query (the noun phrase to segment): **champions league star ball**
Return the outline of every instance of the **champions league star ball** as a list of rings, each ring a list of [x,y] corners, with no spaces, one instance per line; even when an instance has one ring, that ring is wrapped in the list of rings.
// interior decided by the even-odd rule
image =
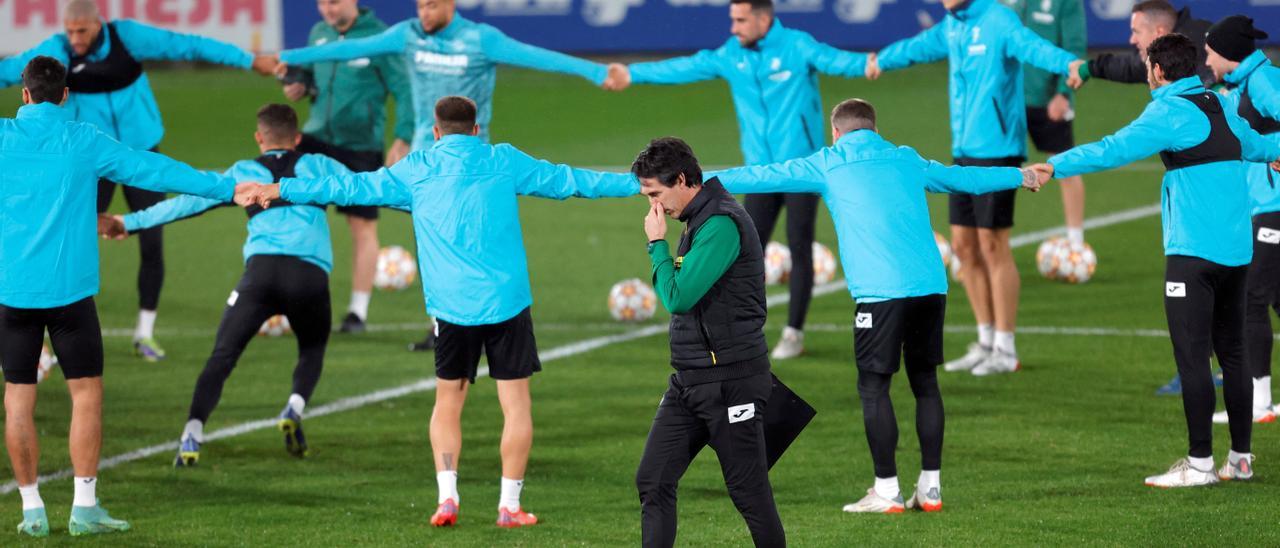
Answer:
[[[259,336],[277,337],[282,336],[290,332],[291,328],[288,319],[283,315],[276,315],[271,317],[263,323],[259,330]]]
[[[639,279],[634,278],[619,282],[611,287],[607,304],[611,315],[616,321],[639,322],[651,318],[655,313],[657,298],[656,294],[651,287]]]
[[[836,274],[837,268],[836,258],[829,248],[822,244],[815,241],[812,246],[814,277],[815,284],[824,284],[833,280]]]
[[[792,267],[792,259],[790,251],[788,247],[776,241],[771,241],[766,245],[764,258],[765,266],[765,278],[766,284],[771,285],[778,284],[786,282],[789,278]]]
[[[37,376],[37,383],[40,383],[48,377],[52,369],[58,365],[58,359],[53,353],[47,345],[43,345],[41,351],[38,363]]]
[[[1075,244],[1062,237],[1055,237],[1047,240],[1041,244],[1037,251],[1037,266],[1040,273],[1048,279],[1074,284],[1082,284],[1090,280],[1095,273],[1097,261],[1096,255],[1091,247],[1087,243]]]
[[[402,290],[408,287],[416,280],[417,266],[413,256],[401,246],[389,246],[380,250],[377,261],[374,285],[381,290]]]

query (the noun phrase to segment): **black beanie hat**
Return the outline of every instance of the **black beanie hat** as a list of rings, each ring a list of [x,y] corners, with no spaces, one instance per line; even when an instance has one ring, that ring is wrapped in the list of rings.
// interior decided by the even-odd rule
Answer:
[[[1255,28],[1253,24],[1253,19],[1242,15],[1234,15],[1225,18],[1211,26],[1206,35],[1206,44],[1220,55],[1230,61],[1240,62],[1257,50],[1255,40],[1268,38],[1268,34]]]

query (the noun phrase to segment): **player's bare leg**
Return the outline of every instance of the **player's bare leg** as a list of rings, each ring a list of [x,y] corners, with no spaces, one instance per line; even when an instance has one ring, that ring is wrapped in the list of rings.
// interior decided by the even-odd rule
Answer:
[[[364,218],[354,215],[346,215],[347,220],[352,236],[352,296],[348,312],[339,329],[344,333],[358,333],[364,331],[368,316],[368,309],[373,287],[380,244],[377,231],[377,220]]]
[[[1073,243],[1083,243],[1083,229],[1085,206],[1085,189],[1083,180],[1081,176],[1072,176],[1060,180],[1065,222],[1068,229],[1069,240],[1079,236],[1080,241],[1073,241]]]
[[[952,372],[970,370],[987,359],[991,353],[992,343],[994,315],[991,304],[992,298],[987,266],[980,250],[978,228],[952,225],[951,230],[952,248],[956,258],[962,265],[961,280],[964,287],[979,330],[979,340],[969,345],[967,352],[964,356],[946,363],[944,369]]]
[[[1017,371],[1020,367],[1014,343],[1014,333],[1020,288],[1020,278],[1012,254],[1010,243],[1010,229],[986,229],[978,228],[979,247],[990,282],[992,310],[994,314],[995,331],[991,356],[972,371],[979,376]]]
[[[96,495],[97,475],[101,444],[102,377],[88,377],[68,380],[67,384],[72,400],[72,415],[70,431],[70,455],[74,472],[75,493],[68,530],[74,536],[122,531],[130,529],[129,522],[111,518],[98,503]]]
[[[461,426],[461,415],[470,383],[467,378],[453,380],[437,379],[436,399],[431,418],[429,432],[437,476],[438,490],[438,509],[431,519],[431,524],[435,526],[449,526],[455,524],[458,518],[458,507],[460,500],[457,489],[457,467],[462,443]]]
[[[498,394],[504,417],[504,426],[501,444],[502,466],[502,491],[499,503],[499,513],[498,526],[515,527],[537,524],[536,516],[522,511],[519,499],[533,439],[533,425],[531,411],[531,398],[529,388],[529,378],[511,380],[497,380]]]

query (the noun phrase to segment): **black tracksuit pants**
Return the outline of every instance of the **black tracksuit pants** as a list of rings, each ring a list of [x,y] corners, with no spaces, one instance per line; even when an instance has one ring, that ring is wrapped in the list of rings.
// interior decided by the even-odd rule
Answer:
[[[299,357],[293,373],[293,391],[309,401],[321,374],[324,355],[331,328],[331,315],[328,276],[324,270],[297,257],[276,255],[257,255],[249,258],[244,275],[230,297],[218,330],[214,349],[197,381],[188,418],[206,422],[219,400],[225,383],[247,345],[257,333],[262,323],[273,315],[285,314],[297,339]]]
[[[1211,355],[1216,356],[1223,373],[1223,396],[1230,421],[1231,449],[1240,453],[1250,453],[1252,421],[1252,389],[1250,377],[1245,369],[1245,314],[1247,266],[1229,267],[1196,257],[1167,256],[1166,269],[1165,308],[1178,373],[1182,383],[1182,394],[1189,435],[1189,456],[1199,458],[1212,457],[1212,416],[1217,402],[1210,364]]]
[[[755,226],[762,246],[767,246],[783,206],[787,208],[786,232],[792,260],[792,268],[789,279],[790,298],[788,326],[799,330],[803,329],[812,296],[814,281],[812,246],[815,239],[816,215],[820,200],[820,195],[805,193],[747,194],[743,205]]]
[[[670,547],[674,545],[677,526],[677,484],[693,459],[706,444],[716,451],[730,497],[746,522],[756,546],[785,547],[785,535],[775,504],[769,479],[764,437],[764,412],[772,387],[771,375],[766,372],[739,379],[686,386],[673,374],[653,422],[636,477],[642,512],[642,545],[646,547]]]
[[[137,282],[140,309],[152,311],[157,310],[164,279],[165,271],[163,252],[163,226],[157,226],[137,232],[140,254],[140,263]],[[134,212],[148,208],[166,199],[166,194],[126,185],[121,185],[105,179],[99,179],[97,209],[100,214],[106,212],[111,204],[117,186],[121,186],[129,211]],[[152,148],[150,152],[156,152],[158,148]]]
[[[1274,338],[1270,315],[1271,309],[1280,314],[1280,212],[1258,214],[1253,219],[1254,249],[1253,258],[1247,277],[1246,329],[1248,372],[1255,379],[1271,376],[1272,367],[1271,363]]]

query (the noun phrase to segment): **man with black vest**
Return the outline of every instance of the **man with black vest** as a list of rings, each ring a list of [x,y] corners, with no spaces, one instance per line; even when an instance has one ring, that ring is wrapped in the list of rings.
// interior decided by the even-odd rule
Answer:
[[[1192,17],[1190,6],[1178,10],[1167,0],[1144,0],[1134,4],[1131,10],[1131,35],[1128,43],[1135,47],[1134,51],[1119,53],[1101,53],[1078,68],[1077,74],[1083,81],[1091,77],[1122,83],[1142,84],[1147,82],[1147,69],[1142,58],[1150,44],[1156,39],[1171,33],[1179,33],[1189,38],[1197,47],[1198,60],[1195,71],[1207,88],[1215,82],[1212,72],[1205,66],[1204,38],[1211,22]]]
[[[329,279],[333,259],[325,208],[278,201],[266,208],[249,207],[248,236],[244,248],[245,272],[235,290],[231,292],[217,334],[214,348],[197,383],[174,465],[179,467],[197,465],[205,423],[218,403],[224,385],[239,358],[265,320],[283,313],[298,340],[299,358],[294,370],[292,391],[277,423],[285,437],[285,449],[299,459],[307,454],[307,445],[301,426],[304,408],[319,380],[331,325]],[[263,155],[235,163],[226,174],[238,181],[278,181],[285,177],[319,177],[351,174],[344,165],[326,156],[295,151],[301,139],[296,113],[288,105],[268,104],[258,111],[255,138]],[[199,215],[213,208],[236,205],[231,201],[189,196],[180,196],[123,217],[103,218],[104,234],[115,238]]]
[[[231,44],[199,36],[172,32],[125,19],[105,22],[93,0],[72,0],[64,8],[65,33],[52,36],[30,50],[0,61],[0,87],[18,84],[23,69],[32,58],[43,55],[56,59],[68,67],[67,86],[71,91],[66,106],[76,121],[86,122],[135,150],[156,150],[164,132],[158,108],[141,62],[150,60],[201,61],[254,70],[269,76],[277,63],[272,56],[255,56]],[[141,257],[138,280],[140,314],[134,336],[134,352],[147,361],[164,360],[165,352],[154,340],[154,325],[164,273],[162,232],[158,228],[138,234]],[[125,186],[122,192],[131,211],[141,210],[163,200],[164,193]],[[98,213],[107,211],[115,192],[116,182],[104,179],[98,185]]]
[[[1247,277],[1246,338],[1248,368],[1253,379],[1253,419],[1255,423],[1275,422],[1277,408],[1272,408],[1271,359],[1274,341],[1269,308],[1280,310],[1280,192],[1275,188],[1280,178],[1263,163],[1251,163],[1246,169],[1252,205],[1253,235],[1253,257]],[[1236,112],[1267,140],[1280,144],[1280,71],[1256,45],[1256,40],[1267,38],[1268,34],[1255,28],[1252,19],[1238,15],[1225,18],[1211,27],[1207,36],[1207,63],[1218,79],[1235,88],[1228,95],[1237,105]],[[1214,414],[1214,423],[1227,423],[1228,417],[1224,411]]]
[[[764,413],[772,388],[768,347],[763,330],[766,318],[763,253],[750,217],[716,179],[704,182],[701,169],[689,145],[674,137],[653,140],[631,166],[652,206],[645,220],[655,289],[664,306],[672,313],[670,328],[671,364],[675,369],[654,419],[636,477],[642,509],[642,545],[672,547],[676,533],[676,489],[680,478],[702,447],[709,444],[717,453],[731,499],[747,523],[756,546],[785,546],[785,536],[769,482],[764,432]],[[673,259],[666,238],[666,214],[687,224]]]
[[[1167,170],[1162,184],[1162,218],[1166,266],[1165,306],[1189,432],[1189,457],[1178,460],[1167,473],[1146,478],[1146,485],[1158,487],[1186,487],[1207,485],[1230,479],[1247,480],[1253,476],[1252,462],[1249,378],[1245,370],[1245,313],[1246,275],[1253,252],[1249,214],[1250,205],[1244,162],[1274,162],[1272,167],[1280,170],[1280,144],[1264,139],[1230,108],[1228,100],[1206,89],[1196,75],[1197,49],[1191,40],[1177,33],[1154,39],[1147,51],[1146,60],[1153,99],[1136,121],[1098,142],[1079,146],[1033,167],[1051,176],[1066,177],[1114,168],[1159,153]],[[1229,417],[1232,448],[1227,460],[1215,476],[1212,452],[1212,416],[1216,399],[1210,366],[1210,355],[1216,355],[1223,372],[1223,395]]]

